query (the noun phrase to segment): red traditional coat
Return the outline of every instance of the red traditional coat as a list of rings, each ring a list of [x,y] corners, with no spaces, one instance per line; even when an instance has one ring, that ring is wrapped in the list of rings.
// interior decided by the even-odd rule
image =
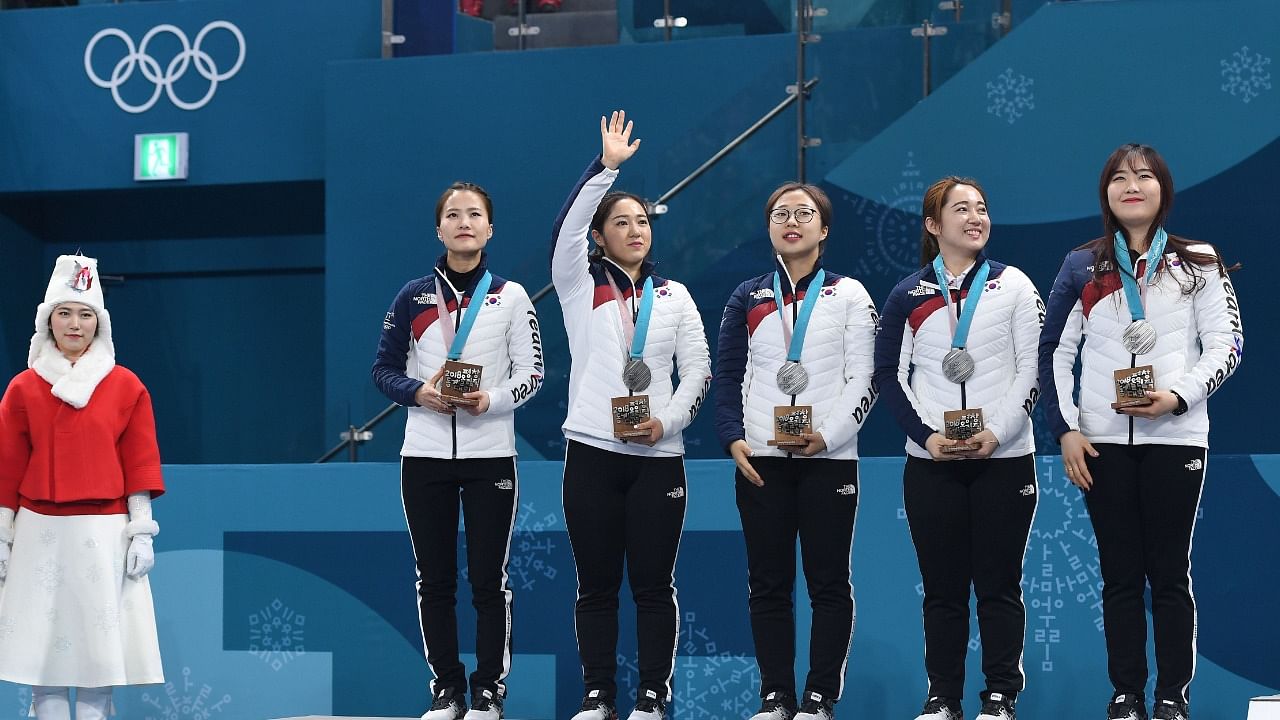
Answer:
[[[126,498],[131,494],[149,490],[153,497],[164,493],[150,394],[132,371],[116,365],[95,389],[86,407],[77,409],[51,394],[51,385],[29,368],[14,378],[0,402],[0,505],[16,509],[21,506],[45,515],[127,514]]]

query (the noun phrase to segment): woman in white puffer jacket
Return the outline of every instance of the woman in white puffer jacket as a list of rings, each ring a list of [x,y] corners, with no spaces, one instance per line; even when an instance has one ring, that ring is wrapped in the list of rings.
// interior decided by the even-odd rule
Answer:
[[[1105,234],[1068,254],[1051,291],[1039,352],[1039,367],[1050,430],[1059,439],[1066,476],[1083,490],[1096,536],[1103,582],[1103,615],[1113,693],[1107,715],[1114,720],[1146,720],[1145,689],[1147,678],[1145,588],[1149,583],[1157,669],[1154,717],[1164,720],[1187,720],[1190,684],[1195,666],[1196,613],[1190,578],[1191,541],[1204,483],[1208,441],[1207,398],[1238,368],[1244,347],[1239,305],[1226,269],[1214,247],[1168,234],[1163,227],[1174,197],[1173,179],[1164,159],[1150,146],[1131,144],[1116,149],[1104,165],[1098,186]],[[1116,371],[1128,371],[1150,366],[1150,389],[1138,398],[1142,404],[1116,409]],[[1081,366],[1077,405],[1074,369],[1078,354]]]
[[[985,683],[978,720],[1013,720],[1017,695],[1026,685],[1022,665],[1026,616],[1021,587],[1023,560],[1038,497],[1030,413],[1038,396],[1036,347],[1045,307],[1029,278],[1017,268],[989,259],[984,252],[992,230],[985,193],[975,180],[951,176],[935,182],[924,195],[921,269],[899,282],[886,301],[876,351],[876,379],[885,402],[908,437],[903,478],[904,506],[923,581],[923,607],[928,695],[918,720],[960,720],[968,639],[971,585],[976,596]],[[948,434],[947,411],[954,412]],[[976,421],[965,430],[964,418]]]
[[[639,686],[631,720],[662,720],[673,695],[672,680],[680,620],[673,575],[687,503],[682,431],[692,422],[705,396],[710,378],[709,353],[700,315],[686,286],[655,274],[649,255],[653,238],[644,201],[634,195],[609,191],[620,167],[640,147],[623,112],[614,112],[609,119],[601,118],[602,154],[593,160],[570,193],[555,225],[551,273],[562,310],[572,356],[567,417],[562,427],[567,441],[563,487],[564,512],[578,577],[575,626],[585,685],[584,701],[575,720],[616,719],[618,596],[625,566],[637,612]],[[615,419],[641,396],[647,397],[647,419],[617,420],[627,426],[624,437],[615,436]],[[672,385],[673,369],[680,383]]]
[[[820,259],[831,225],[832,205],[824,192],[815,185],[788,182],[775,190],[764,206],[764,219],[775,256],[774,270],[740,284],[727,302],[720,330],[715,380],[717,430],[722,447],[735,459],[737,503],[742,521],[748,559],[751,624],[760,671],[762,707],[753,720],[829,720],[842,693],[855,616],[849,561],[858,501],[857,434],[876,398],[872,379],[872,353],[877,319],[874,304],[859,281],[824,270]],[[810,670],[798,697],[794,666],[795,627],[793,603],[796,539],[800,540],[806,580],[813,607]],[[775,445],[781,431],[795,445]]]

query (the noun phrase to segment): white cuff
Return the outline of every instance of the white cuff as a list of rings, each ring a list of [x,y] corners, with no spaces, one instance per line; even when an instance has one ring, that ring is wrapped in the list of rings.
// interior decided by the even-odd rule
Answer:
[[[137,535],[157,535],[159,531],[158,523],[151,519],[141,520],[131,520],[126,526],[126,535],[131,538]]]

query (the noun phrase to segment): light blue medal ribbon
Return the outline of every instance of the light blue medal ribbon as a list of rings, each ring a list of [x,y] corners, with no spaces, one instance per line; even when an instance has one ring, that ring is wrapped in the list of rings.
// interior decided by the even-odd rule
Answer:
[[[1127,350],[1136,355],[1146,353],[1153,349],[1156,341],[1156,331],[1150,322],[1146,320],[1143,299],[1143,290],[1152,284],[1160,262],[1163,257],[1168,238],[1166,231],[1158,227],[1147,254],[1147,266],[1141,286],[1129,263],[1129,248],[1122,233],[1118,230],[1113,238],[1116,261],[1131,317],[1131,322],[1122,335],[1122,341]]]
[[[990,273],[989,262],[985,261],[976,270],[967,298],[963,303],[958,318],[953,306],[943,258],[939,255],[932,261],[940,292],[943,297],[952,331],[951,349],[944,358],[942,363],[944,375],[954,383],[963,383],[974,373],[974,361],[966,349],[968,332]]]
[[[605,272],[619,308],[625,342],[629,340],[628,359],[623,368],[623,382],[630,392],[640,392],[648,387],[652,378],[651,371],[643,360],[643,356],[652,310],[654,293],[652,276],[647,277],[643,286],[637,315],[633,319],[620,288],[606,267]]]
[[[784,298],[779,273],[775,270],[773,281],[774,298],[782,327],[784,340],[788,347],[786,362],[777,371],[777,383],[780,389],[788,395],[797,395],[808,386],[808,374],[800,362],[807,327],[825,280],[825,271],[820,267],[808,286],[805,297],[802,302],[793,332],[789,325],[784,306]],[[798,295],[798,291],[793,285],[793,292]]]
[[[471,293],[472,302],[464,314],[455,334],[452,318],[443,299],[443,289],[439,280],[436,280],[436,300],[445,340],[449,346],[447,358],[453,362],[461,359],[463,349],[492,282],[491,273],[486,270]],[[463,296],[459,295],[458,306],[462,308]],[[480,303],[475,302],[478,296]]]

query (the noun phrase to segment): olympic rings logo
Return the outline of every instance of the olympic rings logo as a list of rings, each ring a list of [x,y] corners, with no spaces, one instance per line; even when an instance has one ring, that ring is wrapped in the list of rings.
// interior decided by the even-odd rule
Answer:
[[[123,110],[135,114],[147,111],[158,101],[162,92],[166,93],[173,104],[182,110],[196,110],[204,106],[212,99],[219,83],[228,80],[238,72],[245,59],[245,39],[240,29],[228,21],[218,20],[209,23],[198,33],[193,44],[181,29],[171,24],[158,25],[147,32],[136,47],[130,36],[119,28],[106,28],[96,33],[85,48],[84,65],[87,76],[97,86],[110,90],[117,105]],[[219,29],[229,31],[235,39],[239,49],[236,61],[226,72],[220,72],[212,57],[200,47],[210,32]],[[127,54],[116,63],[109,79],[103,79],[94,72],[91,60],[97,44],[105,37],[117,37],[124,42]],[[175,94],[173,83],[185,74],[189,65],[194,65],[196,72],[209,82],[209,88],[201,98],[193,102],[184,101]],[[123,99],[119,89],[138,69],[144,78],[156,86],[150,98],[141,104],[134,106]],[[162,71],[160,63],[147,52],[149,43],[161,33],[168,33],[177,38],[182,48]]]

